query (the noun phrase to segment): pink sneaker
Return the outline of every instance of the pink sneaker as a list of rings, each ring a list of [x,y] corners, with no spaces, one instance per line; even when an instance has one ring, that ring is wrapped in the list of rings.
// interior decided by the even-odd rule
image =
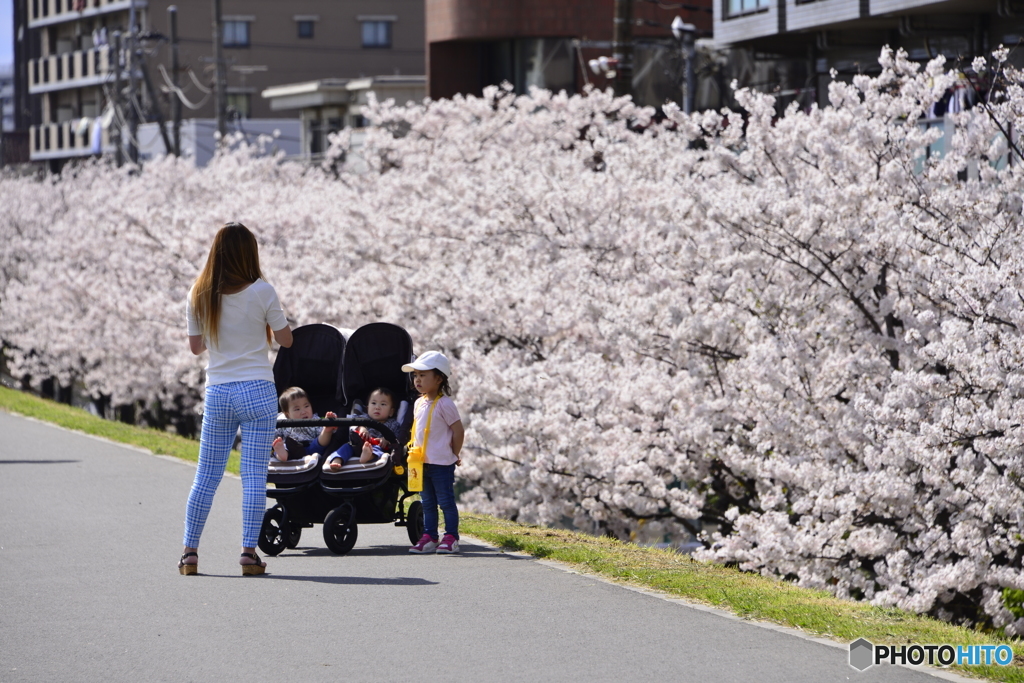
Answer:
[[[438,541],[425,533],[421,538],[417,544],[408,549],[410,553],[419,554],[424,554],[434,552],[438,547]]]
[[[450,554],[459,552],[459,541],[452,534],[446,534],[443,538],[441,542],[436,548],[436,553],[441,554]]]

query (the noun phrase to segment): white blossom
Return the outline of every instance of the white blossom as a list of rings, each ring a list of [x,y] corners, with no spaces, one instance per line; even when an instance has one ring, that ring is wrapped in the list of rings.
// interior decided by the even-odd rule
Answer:
[[[696,533],[707,547],[697,555],[881,604],[1024,631],[1002,602],[1002,588],[1022,588],[1024,516],[1024,298],[1024,239],[1020,227],[1024,171],[1002,131],[1024,125],[1022,78],[993,57],[1006,86],[988,105],[956,115],[944,156],[924,158],[943,133],[918,122],[957,77],[939,60],[921,68],[901,52],[884,50],[881,75],[830,84],[828,107],[777,114],[773,97],[745,90],[736,95],[746,112],[656,113],[595,89],[579,97],[536,90],[519,97],[506,88],[406,107],[371,102],[366,136],[335,135],[325,171],[288,164],[243,146],[199,170],[170,158],[148,163],[142,172],[90,163],[47,181],[0,177],[0,330],[14,373],[78,382],[118,403],[159,401],[189,409],[199,402],[203,360],[187,352],[183,301],[219,225],[237,219],[257,232],[264,270],[294,323],[328,322],[349,329],[380,319],[401,324],[422,349],[442,349],[453,357],[456,398],[467,427],[463,505],[530,523],[567,525],[626,538],[685,539]]]

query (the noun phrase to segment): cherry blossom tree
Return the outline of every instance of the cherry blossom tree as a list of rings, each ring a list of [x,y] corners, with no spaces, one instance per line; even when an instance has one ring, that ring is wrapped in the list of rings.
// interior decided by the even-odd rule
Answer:
[[[184,339],[184,296],[220,223],[237,219],[257,231],[265,271],[296,324],[325,321],[348,329],[380,319],[406,326],[420,349],[442,349],[454,358],[456,398],[468,427],[464,505],[530,523],[555,524],[642,540],[699,538],[699,556],[857,598],[1021,633],[1014,591],[1024,590],[1022,413],[1024,326],[1021,160],[1015,136],[1024,119],[1024,78],[1006,65],[1006,51],[954,71],[939,59],[923,67],[885,49],[879,75],[830,85],[830,106],[777,114],[771,96],[739,90],[742,110],[684,114],[668,105],[662,114],[594,89],[582,96],[489,87],[482,97],[372,106],[366,132],[337,134],[324,170],[299,166],[250,148],[219,155],[205,170],[168,158],[125,170],[94,163],[46,182],[1,178],[0,333],[16,372],[83,384],[93,394],[189,409],[200,404],[203,361],[189,355]],[[984,94],[979,106],[954,116],[950,135],[921,124],[929,108],[964,76]]]

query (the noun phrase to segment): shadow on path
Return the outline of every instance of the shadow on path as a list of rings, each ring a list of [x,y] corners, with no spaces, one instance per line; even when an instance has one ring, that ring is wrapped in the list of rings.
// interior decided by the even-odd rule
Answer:
[[[79,460],[0,460],[0,465],[5,464],[65,464],[82,462]]]
[[[291,575],[269,572],[260,576],[244,576],[233,574],[216,574],[200,572],[194,576],[204,576],[210,578],[244,579],[252,581],[267,580],[279,580],[322,583],[342,585],[379,585],[412,586],[440,585],[437,582],[415,577],[395,577],[391,578],[346,576],[311,576]]]
[[[410,555],[407,545],[377,545],[358,547],[354,548],[343,556],[336,555],[331,550],[321,547],[299,547],[290,551],[285,551],[275,557],[279,558],[296,557],[314,557],[318,556],[329,557],[381,557]],[[482,546],[470,545],[462,545],[459,552],[447,556],[450,557],[497,557],[512,560],[532,560],[536,558],[520,555],[514,555]]]

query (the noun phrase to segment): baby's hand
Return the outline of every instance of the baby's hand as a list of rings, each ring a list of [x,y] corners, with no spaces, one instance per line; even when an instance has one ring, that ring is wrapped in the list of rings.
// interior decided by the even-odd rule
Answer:
[[[272,447],[276,458],[280,461],[288,461],[288,454],[284,444],[283,438],[277,437],[272,443]]]
[[[385,438],[381,437],[379,440],[379,444],[378,444],[381,449],[385,451],[389,449],[390,445],[389,443]]]

